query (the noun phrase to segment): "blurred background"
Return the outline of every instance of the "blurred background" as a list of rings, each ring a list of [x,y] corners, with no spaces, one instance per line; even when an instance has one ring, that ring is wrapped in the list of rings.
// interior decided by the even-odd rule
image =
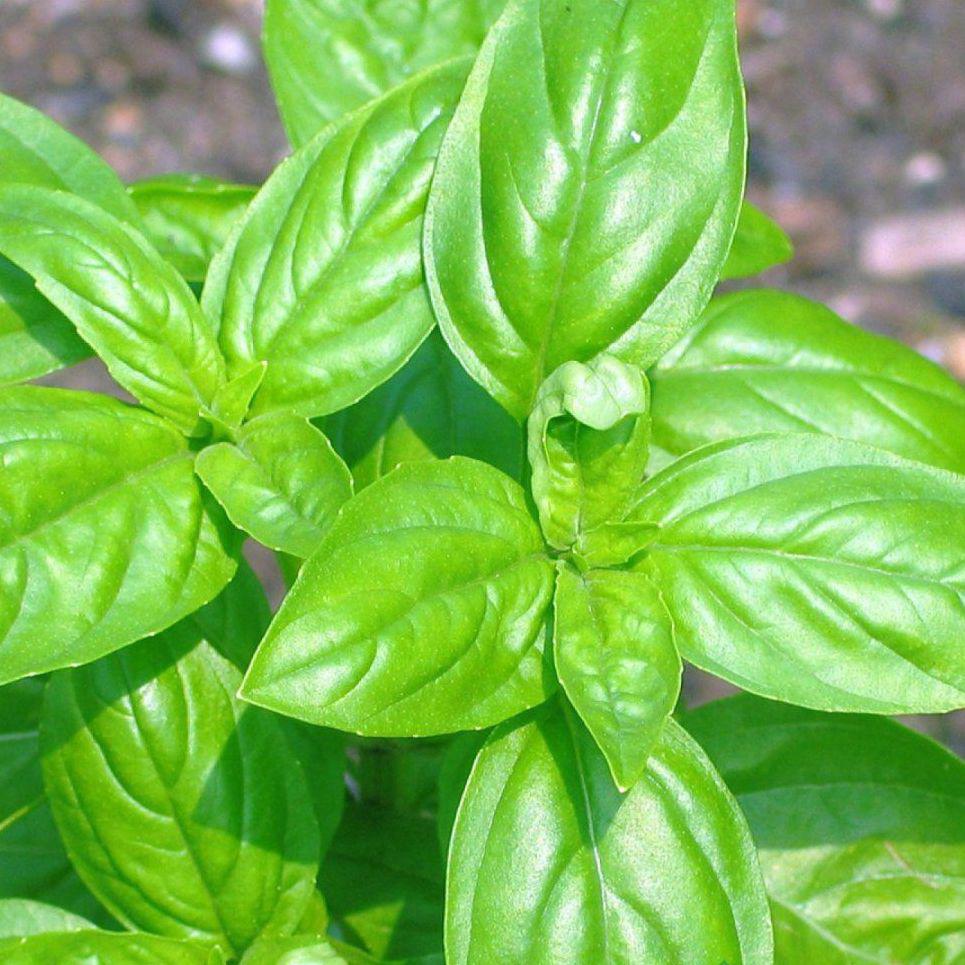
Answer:
[[[798,248],[795,261],[764,276],[765,282],[820,299],[853,323],[899,338],[965,380],[965,0],[737,0],[750,120],[749,196],[782,224]],[[259,183],[287,151],[259,52],[262,0],[0,0],[0,89],[43,110],[92,145],[128,180],[169,171],[194,171]],[[965,753],[965,714],[922,722],[927,729]],[[691,701],[714,694],[716,684],[695,676],[687,684]],[[97,379],[96,371],[82,370],[59,381]]]

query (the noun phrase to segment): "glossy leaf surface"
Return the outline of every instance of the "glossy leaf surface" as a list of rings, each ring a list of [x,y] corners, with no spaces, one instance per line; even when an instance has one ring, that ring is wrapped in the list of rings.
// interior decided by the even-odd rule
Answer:
[[[193,475],[193,456],[179,432],[158,417],[103,396],[36,387],[12,387],[0,391],[0,537],[0,682],[92,660],[168,626],[214,597],[234,574],[234,541],[221,512]]]
[[[790,240],[781,228],[758,208],[746,201],[741,206],[734,239],[720,275],[722,280],[752,276],[789,261],[793,255],[793,247]]]
[[[417,71],[457,56],[475,54],[488,28],[503,7],[503,0],[421,0],[417,3],[393,0],[271,0],[265,5],[264,52],[280,112],[291,142],[298,147],[312,137],[321,127],[389,90]]]
[[[764,963],[771,961],[771,938],[765,894],[747,826],[732,798],[698,746],[672,720],[667,723],[644,777],[624,796],[616,791],[601,753],[570,710],[552,704],[526,722],[498,727],[477,760],[458,813],[449,858],[446,935],[447,961],[454,965],[502,961],[560,965],[585,962]]]
[[[232,226],[242,215],[257,191],[253,186],[232,183],[204,176],[170,174],[138,181],[127,188],[141,216],[148,237],[160,254],[190,282],[203,282],[213,257],[227,241]]]
[[[555,605],[554,656],[559,679],[569,699],[602,750],[617,785],[624,790],[634,785],[644,772],[649,755],[676,703],[680,688],[681,662],[674,643],[671,620],[655,586],[641,573],[601,570],[581,574],[569,566],[559,567]]]
[[[553,570],[518,483],[482,463],[456,457],[443,462],[415,463],[398,469],[348,503],[313,557],[307,561],[252,662],[242,690],[243,697],[267,708],[324,725],[369,735],[418,736],[483,727],[543,701],[552,688],[544,658],[545,619],[552,593]]]
[[[223,252],[213,262],[202,300],[210,316],[220,320],[220,340],[233,372],[259,361],[268,362],[264,381],[254,400],[253,415],[281,408],[306,416],[324,416],[356,401],[399,369],[431,330],[434,320],[424,284],[420,240],[425,202],[439,144],[461,90],[467,67],[462,61],[426,72],[326,129],[276,170],[249,208]]]
[[[469,377],[437,331],[433,331],[408,363],[394,377],[354,405],[325,419],[324,427],[334,445],[351,468],[356,487],[359,491],[401,464],[456,455],[467,456],[494,465],[513,478],[520,479],[525,441],[520,426]]]
[[[643,477],[647,463],[649,436],[649,387],[642,371],[604,355],[585,365],[574,361],[563,365],[540,387],[534,409],[528,421],[528,456],[532,474],[531,487],[546,540],[560,550],[580,549],[591,532],[604,524],[622,518]]]
[[[84,918],[55,906],[32,900],[30,899],[0,899],[0,940],[12,937],[20,937],[54,931],[60,932],[75,931],[94,928],[93,924]]]
[[[302,418],[276,413],[257,418],[243,426],[235,443],[219,443],[204,450],[196,460],[196,471],[222,505],[233,522],[266,546],[302,558],[308,557],[316,547],[341,506],[352,494],[351,475],[322,432]]]
[[[965,390],[939,367],[896,342],[866,332],[838,318],[831,310],[793,294],[764,290],[735,293],[715,300],[694,328],[652,369],[654,443],[664,454],[681,455],[703,444],[766,431],[809,431],[868,443],[904,456],[958,472],[965,472]]]
[[[706,705],[684,717],[684,723],[711,757],[743,808],[757,844],[772,907],[778,961],[789,965],[912,962],[953,963],[965,957],[965,764],[941,747],[894,722],[866,716],[823,714],[743,696]]]
[[[115,379],[146,405],[170,419],[187,433],[200,433],[199,413],[208,406],[224,379],[224,365],[206,320],[186,283],[136,231],[89,202],[61,192],[29,186],[0,186],[0,252],[35,278],[38,289],[72,321],[81,335],[101,356]]]
[[[936,712],[965,706],[965,677],[959,644],[965,637],[965,586],[961,564],[965,533],[965,477],[899,458],[881,450],[810,434],[759,437],[703,448],[671,465],[646,483],[635,515],[660,525],[647,557],[638,564],[653,575],[673,618],[678,646],[684,658],[753,692],[820,709],[883,712]]]
[[[7,965],[36,965],[55,962],[59,965],[220,965],[224,960],[220,954],[209,946],[193,942],[179,941],[147,934],[126,934],[94,930],[54,932],[19,938],[0,939],[0,958]]]
[[[241,676],[187,623],[86,667],[56,674],[48,689],[42,731],[44,779],[57,823],[76,868],[94,893],[126,925],[174,937],[199,937],[220,943],[238,953],[260,935],[292,933],[312,896],[319,849],[318,833],[303,771],[290,751],[278,721],[234,698]]]
[[[738,213],[743,180],[744,106],[736,52],[733,3],[728,0],[620,0],[512,0],[486,38],[441,151],[426,219],[427,275],[435,311],[446,339],[471,375],[517,418],[528,417],[541,381],[565,361],[587,361],[605,350],[641,367],[653,363],[686,329],[704,306],[729,248]]]

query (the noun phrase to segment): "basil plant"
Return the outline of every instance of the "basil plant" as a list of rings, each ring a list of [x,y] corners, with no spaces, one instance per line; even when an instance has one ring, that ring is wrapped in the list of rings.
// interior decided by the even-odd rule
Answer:
[[[125,186],[89,149],[40,113],[7,97],[0,104],[0,959],[6,963],[431,963],[482,965],[961,962],[965,957],[965,768],[955,756],[888,717],[965,708],[965,391],[934,364],[793,294],[757,288],[714,295],[721,279],[745,278],[791,257],[787,237],[743,198],[746,130],[732,0],[391,0],[268,0],[264,51],[293,151],[260,189],[178,174]],[[28,383],[96,353],[128,400]],[[684,660],[745,691],[689,712],[679,703]],[[247,538],[275,552],[291,587],[276,613],[241,552]]]

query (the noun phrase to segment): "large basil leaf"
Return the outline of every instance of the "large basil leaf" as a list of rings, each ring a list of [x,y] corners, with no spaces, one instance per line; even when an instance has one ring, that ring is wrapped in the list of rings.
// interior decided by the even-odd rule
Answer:
[[[742,192],[745,133],[743,95],[737,59],[733,0],[513,0],[487,36],[441,150],[426,218],[426,265],[432,301],[444,335],[468,371],[514,416],[527,417],[543,379],[566,361],[586,361],[605,350],[642,367],[655,361],[686,329],[706,303],[731,243]]]
[[[655,577],[673,619],[677,643],[684,658],[753,692],[820,709],[890,713],[943,711],[965,706],[965,668],[961,659],[961,642],[965,637],[965,577],[961,565],[965,534],[965,477],[902,459],[878,449],[810,434],[759,437],[705,447],[673,464],[645,484],[635,515],[660,526],[647,555],[639,564]]]
[[[325,419],[324,427],[334,445],[351,468],[357,490],[364,488],[402,463],[462,454],[492,464],[517,480],[521,476],[524,442],[520,426],[467,374],[435,329],[408,363],[394,377],[354,405]]]
[[[672,719],[668,721],[643,778],[624,796],[615,789],[603,758],[570,709],[550,704],[526,722],[498,727],[477,760],[458,812],[450,852],[447,892],[446,950],[448,963],[528,962],[533,965],[644,962],[718,965],[722,962],[770,963],[771,938],[766,899],[750,836],[738,807],[699,748]]]
[[[0,682],[89,661],[168,626],[214,597],[234,574],[235,539],[215,502],[204,492],[193,472],[193,456],[179,432],[157,417],[104,396],[24,385],[0,390],[0,545]]]
[[[257,191],[255,187],[227,182],[200,175],[169,174],[136,182],[127,188],[142,218],[147,235],[162,256],[168,261],[190,282],[203,282],[210,262],[226,242],[234,224],[241,216]]]
[[[196,461],[197,472],[222,505],[233,522],[268,547],[305,559],[313,552],[341,506],[352,494],[351,475],[324,435],[304,419],[283,413],[273,413],[255,419],[244,426],[233,443],[220,443],[201,451]]]
[[[187,284],[134,229],[87,201],[62,192],[25,185],[0,186],[0,252],[34,277],[39,290],[72,320],[83,338],[98,352],[117,381],[148,406],[167,417],[188,433],[200,433],[199,413],[207,409],[224,380],[224,364],[205,318]]]
[[[307,561],[253,660],[242,689],[244,698],[273,710],[320,724],[374,736],[421,736],[486,726],[543,701],[553,686],[544,655],[545,618],[552,594],[553,570],[518,483],[480,462],[455,457],[443,462],[422,462],[400,467],[348,503],[313,557]]]
[[[21,937],[55,931],[60,932],[75,931],[94,928],[93,924],[85,918],[52,905],[28,899],[0,899],[0,940],[12,937]]]
[[[570,567],[560,565],[555,600],[554,654],[557,672],[565,692],[603,752],[618,787],[622,790],[632,787],[645,771],[647,760],[669,714],[673,711],[680,689],[681,663],[674,643],[672,622],[656,588],[643,573],[597,570],[581,574]]]
[[[174,937],[204,937],[238,954],[259,935],[292,933],[312,897],[319,850],[318,832],[304,774],[275,718],[240,703],[234,695],[241,675],[201,638],[192,623],[185,623],[81,669],[59,672],[49,684],[41,729],[44,777],[55,818],[78,872],[107,907],[126,925]]]
[[[583,551],[594,538],[594,530],[623,516],[642,480],[647,463],[650,432],[648,382],[641,371],[605,354],[585,365],[577,362],[565,363],[541,385],[528,425],[528,456],[532,472],[531,487],[546,540],[557,549]]]
[[[760,290],[737,293],[715,300],[698,323],[652,370],[654,442],[665,454],[681,455],[703,444],[766,431],[811,431],[865,442],[917,460],[960,472],[965,471],[965,390],[937,366],[896,342],[860,330],[837,317],[827,308],[789,293]]]
[[[349,807],[320,872],[319,883],[339,932],[380,960],[409,958],[441,952],[443,942],[444,864],[437,845],[435,822],[425,815],[404,814],[386,809],[356,805]]]
[[[423,213],[438,146],[462,88],[467,65],[459,61],[428,71],[328,128],[280,166],[254,200],[226,246],[212,264],[202,300],[210,316],[220,320],[221,343],[234,373],[262,360],[268,363],[264,380],[252,403],[254,415],[281,408],[306,416],[326,415],[353,403],[400,368],[433,327],[433,317],[424,283],[420,243]]]
[[[224,960],[217,950],[201,943],[174,940],[147,934],[126,934],[93,930],[44,933],[20,938],[0,939],[0,959],[7,965],[38,965],[42,963],[57,963],[61,965],[220,965]]]
[[[892,721],[863,716],[825,715],[743,695],[709,704],[685,716],[684,724],[705,748],[743,808],[756,841],[771,902],[778,961],[789,965],[914,962],[951,963],[965,959],[965,765],[942,747]]]
[[[745,200],[741,207],[733,242],[721,272],[721,280],[751,276],[788,261],[793,255],[793,247],[788,237],[779,226],[755,206]]]
[[[293,145],[302,145],[323,126],[404,81],[412,73],[457,56],[474,54],[505,0],[421,0],[417,3],[393,0],[267,0],[264,30],[264,53],[283,122]]]

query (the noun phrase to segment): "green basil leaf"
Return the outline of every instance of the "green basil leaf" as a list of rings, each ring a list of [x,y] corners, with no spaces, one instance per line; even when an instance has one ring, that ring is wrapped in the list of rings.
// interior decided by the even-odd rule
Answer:
[[[489,735],[489,730],[467,732],[455,736],[451,741],[443,757],[438,775],[437,798],[437,834],[441,854],[447,854],[459,804],[477,756]]]
[[[206,411],[224,379],[224,364],[205,318],[188,286],[135,230],[88,202],[65,193],[24,185],[0,186],[0,252],[34,277],[38,289],[72,320],[82,337],[97,351],[116,380],[141,401],[189,433],[200,433],[199,413]]]
[[[346,939],[362,947],[380,961],[428,955],[442,950],[443,939],[444,865],[437,845],[434,820],[424,815],[409,815],[389,810],[355,805],[348,809],[320,873],[319,885],[326,897],[333,920]]]
[[[323,427],[350,468],[359,491],[403,463],[458,455],[467,456],[496,466],[514,479],[521,478],[524,442],[520,426],[471,379],[447,346],[437,329],[433,331],[408,363],[395,376],[353,406],[326,418]]]
[[[233,374],[257,361],[268,362],[265,378],[251,405],[253,415],[281,408],[309,417],[327,415],[356,401],[399,369],[431,330],[434,319],[424,283],[420,243],[423,211],[439,144],[463,85],[467,64],[459,61],[428,71],[319,133],[312,141],[281,165],[256,197],[224,249],[212,264],[202,299],[209,316],[220,320],[220,339]]]
[[[327,940],[315,935],[296,935],[285,938],[276,938],[260,940],[250,947],[241,959],[241,965],[348,965],[346,958]]]
[[[215,596],[234,574],[236,542],[219,508],[204,492],[193,472],[193,457],[183,436],[158,417],[104,396],[23,385],[0,390],[0,504],[4,507],[0,528],[0,683],[91,660],[169,626]]]
[[[390,740],[370,738],[357,738],[352,741],[352,760],[351,777],[355,798],[365,804],[406,813],[425,814],[433,812],[436,806],[438,774],[449,738],[414,740]]]
[[[319,851],[318,832],[304,775],[275,719],[238,701],[234,696],[241,675],[202,640],[193,624],[186,623],[83,668],[57,673],[48,687],[42,730],[44,778],[54,815],[76,869],[94,893],[125,925],[173,937],[204,937],[238,953],[259,936],[294,932],[312,896]]]
[[[203,282],[212,258],[224,246],[234,224],[241,217],[257,190],[254,186],[236,184],[200,175],[186,174],[169,174],[136,182],[127,188],[140,214],[148,237],[161,255],[175,267],[189,282]]]
[[[646,483],[635,515],[660,525],[648,554],[639,564],[653,574],[672,616],[678,648],[686,659],[753,692],[820,709],[888,713],[944,711],[965,706],[965,676],[960,645],[965,636],[965,583],[961,566],[965,534],[965,477],[902,459],[878,449],[810,434],[758,437],[706,447],[678,461]]]
[[[64,932],[91,929],[95,927],[91,922],[80,916],[51,905],[27,899],[0,899],[0,940],[12,937],[22,937],[49,932]]]
[[[275,413],[253,419],[241,429],[234,443],[220,443],[204,450],[197,457],[195,469],[235,524],[266,546],[302,558],[308,557],[315,549],[343,503],[353,495],[351,475],[322,432],[303,419],[283,413]]]
[[[837,965],[859,962],[957,962],[965,958],[965,764],[940,746],[892,721],[864,716],[826,715],[742,695],[709,704],[685,716],[683,723],[705,748],[744,810],[756,842],[771,903],[778,961],[789,964],[818,962]]]
[[[38,726],[43,697],[44,681],[39,679],[24,679],[0,688],[0,828],[4,828],[37,805],[43,798],[44,792],[39,767],[39,747]]]
[[[617,786],[622,790],[632,787],[643,775],[648,758],[668,717],[672,713],[680,690],[681,662],[675,646],[671,620],[656,588],[643,573],[597,570],[582,574],[562,564],[558,570],[555,604],[554,657],[561,685],[605,756]]]
[[[422,736],[487,726],[543,701],[554,686],[544,658],[545,617],[552,597],[553,571],[519,485],[493,468],[455,456],[445,462],[425,462],[402,466],[348,503],[312,558],[307,561],[253,660],[242,688],[244,698],[273,710],[319,724],[374,736]]]
[[[562,550],[580,549],[583,537],[605,523],[623,517],[642,479],[647,463],[650,432],[648,382],[641,371],[605,354],[585,365],[577,362],[564,363],[540,387],[532,414],[528,421],[528,455],[532,472],[531,485],[544,535],[551,545]]]
[[[457,816],[448,865],[446,948],[448,963],[528,962],[534,965],[597,962],[770,963],[771,938],[766,899],[750,836],[738,807],[700,749],[672,719],[667,722],[644,777],[624,796],[615,789],[603,757],[569,708],[549,705],[526,722],[499,726],[477,759]]]
[[[457,56],[475,54],[487,30],[502,8],[505,0],[422,0],[417,4],[394,0],[267,0],[264,30],[264,54],[282,118],[292,144],[301,146],[323,126],[404,81],[411,74]]]
[[[654,443],[668,455],[681,455],[704,444],[769,431],[811,431],[871,444],[905,457],[959,472],[965,471],[965,391],[943,370],[900,344],[863,331],[837,317],[829,309],[792,294],[761,290],[736,293],[715,300],[696,327],[652,369]]]
[[[542,380],[566,361],[586,361],[605,351],[642,367],[653,363],[687,328],[705,305],[730,245],[742,194],[745,140],[744,108],[731,0],[513,0],[487,36],[441,150],[426,217],[426,269],[433,306],[446,339],[470,374],[517,418],[528,416]]]
[[[790,260],[794,252],[792,243],[780,226],[755,206],[745,201],[741,207],[734,238],[729,253],[722,269],[720,279],[725,280],[753,276]]]
[[[6,965],[36,965],[55,962],[59,965],[220,965],[224,960],[217,950],[197,942],[179,941],[147,934],[126,934],[93,930],[56,932],[0,940],[0,957]]]

